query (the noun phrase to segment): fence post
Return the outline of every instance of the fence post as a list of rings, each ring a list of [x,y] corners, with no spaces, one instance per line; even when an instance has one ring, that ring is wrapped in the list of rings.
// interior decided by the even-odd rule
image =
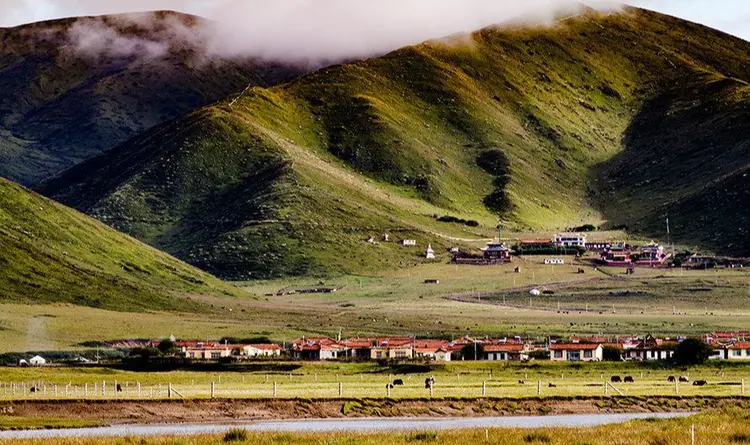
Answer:
[[[88,383],[85,383],[84,388],[84,394],[85,398],[88,398]]]
[[[605,380],[604,387],[604,395],[607,396],[609,395],[609,387],[607,382]]]
[[[430,389],[430,398],[433,398],[434,396],[434,385],[431,385],[429,389]]]
[[[486,395],[486,383],[488,382],[484,381],[482,385],[482,396],[485,397]]]
[[[139,382],[137,382],[137,391],[138,397],[140,400],[141,396],[141,383]]]
[[[54,385],[54,397],[57,398],[58,396],[58,385]]]
[[[339,393],[339,397],[342,397],[343,395],[343,383],[341,382],[339,382],[339,387],[338,391]]]
[[[390,398],[391,396],[391,384],[389,383],[390,384],[386,384],[386,394],[387,398]]]
[[[537,383],[537,395],[540,396],[541,396],[542,392],[542,383],[543,382],[539,381]]]
[[[676,379],[675,382],[675,391],[676,395],[679,395],[679,379]]]
[[[171,399],[172,397],[172,386],[171,382],[169,383],[168,384],[168,399]]]
[[[275,381],[273,384],[273,397],[276,398],[277,396],[277,384]]]
[[[744,377],[741,381],[741,392],[744,397],[745,394],[745,381]]]
[[[691,426],[691,445],[695,445],[695,426],[693,423]]]
[[[106,397],[106,381],[103,381],[102,384],[102,397]]]

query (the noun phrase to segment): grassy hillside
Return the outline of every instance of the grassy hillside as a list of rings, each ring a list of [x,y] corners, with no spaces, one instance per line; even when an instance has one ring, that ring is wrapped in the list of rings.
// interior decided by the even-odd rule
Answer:
[[[0,120],[0,175],[27,185],[32,185],[119,144],[153,126],[220,99],[251,84],[266,86],[291,79],[299,70],[289,67],[250,60],[227,60],[203,54],[191,44],[190,38],[200,38],[199,29],[207,23],[200,18],[169,12],[58,20],[0,30]],[[83,36],[83,43],[79,43],[78,36]]]
[[[185,311],[198,308],[196,304],[183,297],[190,295],[240,295],[240,291],[171,257],[117,232],[90,218],[40,196],[4,179],[0,180],[0,301],[28,303],[66,303],[124,311],[151,309]]]
[[[509,30],[486,29],[467,36],[405,48],[384,57],[327,68],[278,87],[251,89],[233,108],[226,101],[161,126],[43,185],[42,192],[224,278],[241,279],[295,274],[358,273],[421,262],[420,253],[430,242],[444,258],[444,248],[491,235],[499,217],[517,231],[553,231],[585,224],[627,224],[634,230],[658,234],[663,203],[694,199],[693,210],[733,170],[721,162],[722,158],[742,163],[742,132],[726,138],[720,147],[710,137],[742,124],[742,85],[750,76],[750,44],[710,29],[651,12],[630,9],[620,14],[607,15],[590,12],[548,28]],[[710,227],[684,213],[693,226],[682,241],[705,244]],[[721,235],[739,251],[750,252],[750,241],[736,228]],[[478,222],[479,227],[439,222],[436,217],[448,215]],[[393,243],[400,238],[417,238],[420,249],[404,249]],[[392,242],[371,245],[365,239],[390,232]],[[691,174],[694,165],[712,165],[709,175]],[[710,97],[711,105],[695,106],[690,96]],[[732,213],[732,201],[717,205],[719,214]],[[693,115],[689,126],[682,125],[678,112]],[[653,146],[663,140],[664,156]]]

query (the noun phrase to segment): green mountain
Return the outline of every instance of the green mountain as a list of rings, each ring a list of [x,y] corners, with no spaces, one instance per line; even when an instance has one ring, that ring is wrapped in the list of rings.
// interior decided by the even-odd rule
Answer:
[[[744,139],[746,81],[750,80],[750,43],[707,28],[653,12],[630,8],[618,15],[589,12],[547,28],[491,29],[402,49],[383,57],[327,68],[274,88],[253,88],[231,107],[229,100],[194,112],[156,128],[46,183],[40,191],[222,278],[241,279],[295,274],[363,272],[418,263],[428,242],[440,253],[448,246],[491,235],[499,217],[516,231],[552,231],[585,224],[628,227],[633,232],[658,235],[664,232],[664,216],[671,214],[676,241],[719,251],[750,252],[750,241],[730,219],[741,216],[747,189],[743,175],[748,156]],[[392,242],[402,238],[418,240],[421,249],[406,249]],[[375,244],[364,242],[387,232],[392,241]],[[440,222],[442,216],[454,217],[465,222]],[[702,212],[710,201],[711,215]]]
[[[191,38],[198,38],[205,21],[197,17],[168,12],[68,19],[39,23],[0,30],[0,171],[0,175],[26,185],[33,185],[121,143],[153,126],[220,99],[249,85],[269,86],[293,78],[300,70],[280,65],[250,60],[230,60],[204,54],[191,43]]]
[[[1,302],[40,303],[65,303],[124,311],[157,310],[189,311],[199,305],[184,297],[210,295],[241,295],[239,290],[169,256],[117,232],[103,224],[4,179],[0,179],[0,298]]]

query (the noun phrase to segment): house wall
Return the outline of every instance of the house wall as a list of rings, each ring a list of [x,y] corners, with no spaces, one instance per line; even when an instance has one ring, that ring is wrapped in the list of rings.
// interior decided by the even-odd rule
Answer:
[[[603,347],[599,347],[594,350],[578,350],[574,349],[566,350],[550,350],[550,357],[551,361],[572,361],[574,360],[584,362],[599,361],[603,360]],[[578,353],[579,359],[573,358]]]
[[[750,360],[750,349],[728,349],[726,358],[729,360]]]

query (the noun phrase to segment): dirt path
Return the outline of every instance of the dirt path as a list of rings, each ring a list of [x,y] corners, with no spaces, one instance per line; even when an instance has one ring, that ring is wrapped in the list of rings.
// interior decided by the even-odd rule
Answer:
[[[120,423],[196,423],[211,421],[304,419],[315,418],[323,419],[377,417],[474,417],[589,414],[691,412],[707,409],[750,408],[750,398],[718,397],[601,397],[585,398],[551,397],[547,398],[505,399],[495,398],[467,399],[313,399],[281,400],[269,399],[235,400],[128,401],[37,401],[0,403],[0,411],[4,415],[30,418],[39,417],[98,421],[111,424]]]

